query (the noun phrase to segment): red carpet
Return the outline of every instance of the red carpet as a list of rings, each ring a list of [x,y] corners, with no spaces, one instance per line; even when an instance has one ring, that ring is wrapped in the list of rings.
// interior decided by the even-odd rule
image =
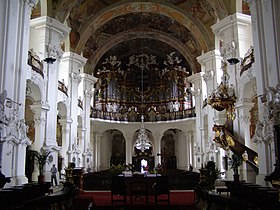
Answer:
[[[102,191],[97,192],[95,191],[87,192],[81,191],[79,195],[78,199],[86,201],[93,200],[96,206],[112,206],[111,201],[111,193],[110,191],[106,191],[102,192]],[[168,206],[193,206],[194,204],[194,192],[192,191],[171,191],[170,196],[170,205]],[[154,198],[152,194],[150,197],[149,195],[149,202],[147,205],[150,206],[155,205]],[[143,198],[143,201],[136,201],[138,202],[133,201],[133,206],[134,204],[139,205],[146,205],[145,201]],[[130,205],[130,198],[128,194],[127,199],[127,205]],[[124,204],[119,204],[117,203],[113,205],[115,206],[119,206]],[[161,203],[158,205],[167,205],[167,203]]]

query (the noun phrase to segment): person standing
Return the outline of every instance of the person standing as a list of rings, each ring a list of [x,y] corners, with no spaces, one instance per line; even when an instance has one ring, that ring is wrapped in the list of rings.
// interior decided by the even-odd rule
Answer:
[[[57,169],[55,165],[54,163],[51,169],[51,184],[53,188],[54,185],[53,181],[54,181],[56,186],[58,186],[57,181]]]

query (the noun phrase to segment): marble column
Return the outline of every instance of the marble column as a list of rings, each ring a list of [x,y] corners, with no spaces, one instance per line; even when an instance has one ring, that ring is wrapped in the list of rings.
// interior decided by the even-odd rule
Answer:
[[[154,151],[155,165],[156,167],[158,164],[162,164],[161,153],[161,142],[163,135],[163,133],[156,133],[155,137],[157,137],[154,140],[154,149],[153,147]]]
[[[250,4],[250,9],[252,21],[252,27],[254,47],[255,66],[257,85],[257,95],[263,96],[264,95],[269,96],[266,91],[280,84],[279,68],[280,64],[279,57],[279,53],[274,53],[280,51],[280,43],[279,39],[280,33],[278,25],[280,17],[279,8],[280,6],[279,1],[275,0],[260,1],[252,0],[247,0]],[[259,159],[259,172],[256,183],[265,185],[265,176],[269,175],[272,172],[268,164],[270,163],[270,156],[275,156],[279,159],[280,147],[271,153],[270,149],[266,148],[266,144],[262,143],[262,141],[258,141],[258,151]],[[261,109],[265,106],[269,106],[270,101],[264,102],[258,99],[259,114],[259,120],[258,124],[263,126],[267,124],[266,113]],[[275,162],[271,164],[275,164],[279,179],[280,169],[280,163]],[[279,138],[275,137],[274,145],[279,145]]]
[[[194,91],[193,95],[195,96],[195,100],[196,104],[195,108],[196,114],[196,134],[197,132],[195,143],[195,152],[196,158],[195,162],[196,162],[195,166],[199,168],[204,162],[204,136],[203,132],[204,132],[203,128],[204,126],[202,112],[202,105],[203,100],[202,95],[203,94],[202,87],[203,77],[204,73],[200,72],[195,74],[188,77],[189,81],[194,85]]]
[[[132,139],[133,135],[130,133],[125,133],[124,136],[126,144],[126,165],[131,164],[132,164],[132,154],[133,156],[132,152],[133,150]]]
[[[102,168],[101,161],[101,147],[100,143],[101,145],[101,141],[102,135],[100,134],[96,134],[96,147],[95,151],[96,155],[96,167],[97,171],[101,170],[99,169]]]
[[[187,137],[188,145],[189,151],[188,149],[189,153],[189,159],[188,157],[189,161],[188,164],[193,166],[194,168],[194,153],[193,155],[194,151],[193,138],[193,134],[192,132],[188,132]]]
[[[6,185],[7,187],[13,185],[19,185],[27,182],[28,181],[25,175],[25,169],[26,147],[31,144],[30,140],[26,137],[26,130],[21,128],[26,127],[24,117],[25,97],[26,79],[27,73],[28,45],[30,25],[30,17],[32,8],[36,5],[36,0],[12,0],[8,1],[0,1],[0,24],[4,30],[0,30],[0,46],[1,50],[0,55],[0,92],[1,94],[5,92],[7,97],[11,103],[13,111],[10,113],[8,108],[0,107],[9,123],[5,126],[0,128],[1,143],[0,148],[1,170],[4,175],[11,178],[11,182]],[[19,128],[15,129],[10,126],[18,124]],[[13,137],[9,135],[11,130],[13,130]],[[13,116],[13,123],[10,123],[12,118]],[[18,113],[15,115],[11,113]]]
[[[85,134],[83,152],[83,164],[86,168],[89,164],[91,167],[92,163],[91,162],[87,162],[87,160],[91,160],[92,155],[92,151],[90,145],[90,131],[91,133],[90,125],[91,121],[90,117],[91,111],[91,102],[94,92],[94,85],[97,81],[97,78],[93,77],[93,76],[88,74],[82,73],[81,76],[81,82],[80,86],[83,91],[83,103],[84,119],[83,124],[86,129]]]
[[[71,161],[69,157],[68,152],[70,147],[69,143],[70,137],[70,127],[73,121],[70,117],[66,117],[59,120],[59,122],[62,127],[62,146],[60,151],[60,155],[61,155],[63,159],[62,164],[62,169],[63,171],[65,167],[67,167],[69,162]]]
[[[31,105],[31,109],[34,114],[34,118],[35,126],[34,124],[35,130],[35,140],[31,146],[30,147],[31,150],[40,151],[40,150],[43,146],[44,141],[45,137],[45,132],[46,118],[46,114],[49,109],[49,106],[47,105]],[[32,174],[32,181],[38,181],[39,170],[37,164],[35,164],[34,167],[34,171]]]
[[[232,58],[236,58],[240,61],[240,57],[244,57],[249,48],[252,46],[251,17],[248,15],[237,13],[235,13],[219,21],[214,25],[212,26],[213,32],[215,35],[217,42],[222,43],[220,47],[220,51],[224,61],[227,62],[228,59]],[[240,100],[238,87],[237,87],[239,75],[239,67],[241,62],[237,63],[239,64],[233,65],[227,65],[227,72],[229,75],[229,84],[235,88],[235,93],[237,93],[237,100]],[[234,132],[239,133],[244,128],[240,127],[237,117],[233,122]]]
[[[67,26],[52,18],[45,16],[31,20],[31,25],[30,46],[37,54],[37,55],[41,56],[41,60],[44,60],[46,58],[52,58],[57,60],[53,63],[44,63],[44,68],[46,72],[47,90],[47,95],[46,99],[49,104],[50,108],[48,112],[47,111],[46,136],[45,143],[47,147],[53,148],[57,147],[56,135],[57,115],[57,100],[58,84],[59,64],[62,57],[63,52],[60,46],[61,43],[66,37],[69,34],[70,30]]]
[[[65,81],[66,86],[68,83],[68,90],[69,96],[72,100],[71,99],[70,109],[69,111],[73,121],[70,128],[70,147],[69,154],[71,162],[76,161],[77,164],[77,158],[74,154],[73,148],[77,148],[78,122],[78,117],[77,117],[79,114],[78,109],[81,109],[78,107],[79,89],[79,85],[81,81],[81,70],[85,64],[87,59],[77,54],[70,52],[65,52],[63,55],[61,67],[63,69],[68,73],[67,79]]]

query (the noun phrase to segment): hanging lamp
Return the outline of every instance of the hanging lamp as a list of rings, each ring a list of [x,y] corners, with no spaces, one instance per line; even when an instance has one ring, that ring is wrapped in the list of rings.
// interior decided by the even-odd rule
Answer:
[[[142,153],[146,150],[150,148],[151,144],[147,134],[146,131],[144,124],[144,117],[143,110],[142,108],[141,123],[141,127],[136,140],[136,148],[140,150],[141,150]],[[143,109],[144,105],[144,101],[143,84],[143,73],[145,66],[142,65],[140,66],[141,70],[141,106]]]

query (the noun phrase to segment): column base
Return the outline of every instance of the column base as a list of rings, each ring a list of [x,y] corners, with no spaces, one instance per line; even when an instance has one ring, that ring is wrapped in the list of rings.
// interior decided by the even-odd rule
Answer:
[[[11,182],[7,184],[11,184],[9,185],[12,186],[20,185],[28,183],[28,178],[25,176],[15,176],[17,177],[12,177],[11,180]]]

